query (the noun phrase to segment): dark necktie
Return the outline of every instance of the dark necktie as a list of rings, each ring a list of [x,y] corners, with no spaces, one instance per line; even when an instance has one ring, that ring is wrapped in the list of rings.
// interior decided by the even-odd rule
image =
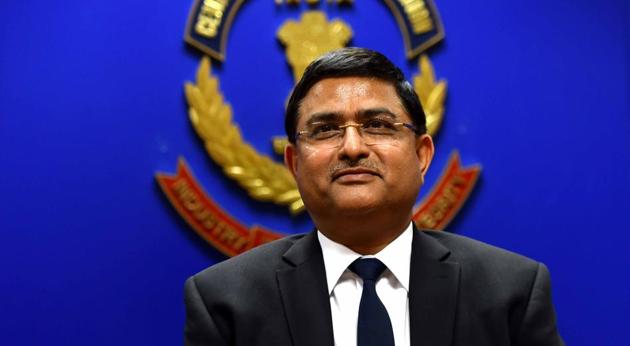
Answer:
[[[348,268],[363,279],[363,289],[359,309],[357,332],[357,346],[394,346],[394,340],[392,327],[390,319],[385,307],[377,295],[375,287],[376,281],[387,267],[379,260],[375,258],[368,258],[364,259],[356,259]]]

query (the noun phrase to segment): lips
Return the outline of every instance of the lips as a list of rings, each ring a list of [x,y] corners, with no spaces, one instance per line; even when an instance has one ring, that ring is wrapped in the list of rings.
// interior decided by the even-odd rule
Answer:
[[[350,168],[347,168],[336,171],[332,176],[332,180],[336,180],[342,177],[352,175],[357,176],[364,175],[368,175],[379,176],[381,175],[377,172],[373,170],[362,167],[354,167]]]

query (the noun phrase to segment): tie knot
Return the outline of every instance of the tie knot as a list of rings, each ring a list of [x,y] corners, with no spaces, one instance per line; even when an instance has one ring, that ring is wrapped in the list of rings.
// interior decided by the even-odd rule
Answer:
[[[352,263],[348,268],[364,280],[376,281],[386,268],[386,266],[379,260],[375,258],[359,258]]]

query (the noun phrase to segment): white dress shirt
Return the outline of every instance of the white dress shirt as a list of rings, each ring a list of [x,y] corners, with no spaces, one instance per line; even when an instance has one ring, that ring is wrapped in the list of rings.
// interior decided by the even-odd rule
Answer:
[[[359,308],[363,285],[362,279],[347,268],[356,258],[377,258],[388,267],[376,283],[376,292],[388,312],[393,329],[395,345],[400,346],[408,346],[410,342],[409,309],[408,298],[410,267],[412,239],[412,227],[410,223],[406,230],[398,237],[377,254],[373,255],[363,256],[340,244],[333,241],[318,231],[318,239],[322,249],[331,309],[335,346],[357,346],[357,325]]]

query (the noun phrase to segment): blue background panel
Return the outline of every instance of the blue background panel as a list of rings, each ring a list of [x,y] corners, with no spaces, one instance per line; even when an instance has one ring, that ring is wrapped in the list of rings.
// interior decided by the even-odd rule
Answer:
[[[194,233],[168,203],[154,180],[156,171],[174,172],[179,157],[184,157],[208,194],[245,225],[259,224],[284,233],[306,232],[312,225],[305,215],[292,218],[285,208],[251,200],[205,153],[201,142],[188,122],[183,83],[194,80],[201,53],[182,42],[191,1],[31,1],[1,3],[0,8],[0,233],[0,344],[106,345],[117,344],[180,345],[184,320],[183,282],[189,275],[226,258]],[[629,250],[630,236],[630,45],[630,6],[624,1],[436,1],[446,32],[446,39],[428,52],[438,78],[449,80],[445,122],[436,138],[437,154],[422,194],[434,184],[452,151],[459,150],[464,165],[481,164],[484,168],[474,193],[448,229],[546,262],[551,271],[560,331],[569,345],[628,345],[627,314],[630,310]],[[212,65],[245,139],[266,155],[273,156],[270,137],[282,134],[283,106],[294,81],[276,32],[286,19],[296,19],[309,7],[279,8],[270,0],[248,0],[241,6],[229,34],[225,62]],[[417,60],[406,60],[401,33],[383,0],[361,0],[351,7],[321,6],[331,18],[342,18],[355,32],[351,44],[381,50],[404,69],[410,79],[418,72]]]

